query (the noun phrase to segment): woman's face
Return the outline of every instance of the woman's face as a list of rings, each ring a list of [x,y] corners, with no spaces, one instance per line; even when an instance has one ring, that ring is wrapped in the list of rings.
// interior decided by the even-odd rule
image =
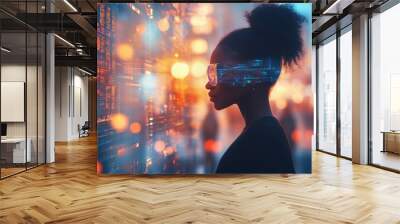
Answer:
[[[210,101],[214,103],[215,109],[220,110],[230,106],[231,105],[237,103],[241,97],[248,92],[246,88],[234,86],[227,84],[223,84],[219,83],[215,86],[211,85],[209,82],[205,85],[207,90],[208,88],[209,92]],[[210,62],[212,64],[216,63],[227,64],[236,64],[240,62],[233,60],[235,54],[230,51],[219,46],[218,45],[214,51],[213,51]]]
[[[244,94],[243,89],[223,84],[218,84],[215,86],[213,86],[208,83],[207,83],[206,87],[209,91],[208,96],[209,94],[210,100],[210,101],[214,103],[214,105],[215,109],[220,110],[230,106],[231,105],[237,103],[242,95]]]

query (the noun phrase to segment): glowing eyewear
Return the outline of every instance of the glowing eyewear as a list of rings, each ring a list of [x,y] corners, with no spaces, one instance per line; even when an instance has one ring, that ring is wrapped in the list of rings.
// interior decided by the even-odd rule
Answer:
[[[210,64],[207,71],[209,83],[213,86],[215,86],[219,83],[227,84],[234,86],[244,86],[257,84],[264,83],[275,83],[278,78],[281,71],[281,64],[280,60],[276,60],[269,58],[271,59],[259,60],[253,60],[243,64],[230,65],[226,65],[218,63],[214,64]]]

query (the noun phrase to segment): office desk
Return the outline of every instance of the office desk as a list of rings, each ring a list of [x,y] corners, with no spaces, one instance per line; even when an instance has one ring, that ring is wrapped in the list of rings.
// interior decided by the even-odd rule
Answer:
[[[1,148],[2,152],[1,153],[2,159],[5,159],[6,163],[12,163],[16,164],[20,163],[31,162],[31,143],[32,143],[30,138],[27,139],[27,143],[26,152],[25,149],[25,138],[8,138],[4,139],[1,139]]]
[[[383,134],[383,152],[390,152],[400,154],[400,133],[399,131],[393,132],[395,131],[385,131],[387,132],[382,132]]]

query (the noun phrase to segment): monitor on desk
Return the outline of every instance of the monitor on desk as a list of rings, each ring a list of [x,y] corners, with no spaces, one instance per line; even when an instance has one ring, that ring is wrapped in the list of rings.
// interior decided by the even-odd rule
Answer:
[[[5,123],[1,123],[1,136],[2,138],[7,136],[7,124]]]

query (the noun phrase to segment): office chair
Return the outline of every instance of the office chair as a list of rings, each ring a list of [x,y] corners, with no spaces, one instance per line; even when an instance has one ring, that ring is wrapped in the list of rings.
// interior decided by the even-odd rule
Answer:
[[[78,126],[79,134],[79,138],[81,137],[85,137],[89,136],[89,134],[90,126],[89,121],[85,121],[84,125],[81,128],[79,124]]]

